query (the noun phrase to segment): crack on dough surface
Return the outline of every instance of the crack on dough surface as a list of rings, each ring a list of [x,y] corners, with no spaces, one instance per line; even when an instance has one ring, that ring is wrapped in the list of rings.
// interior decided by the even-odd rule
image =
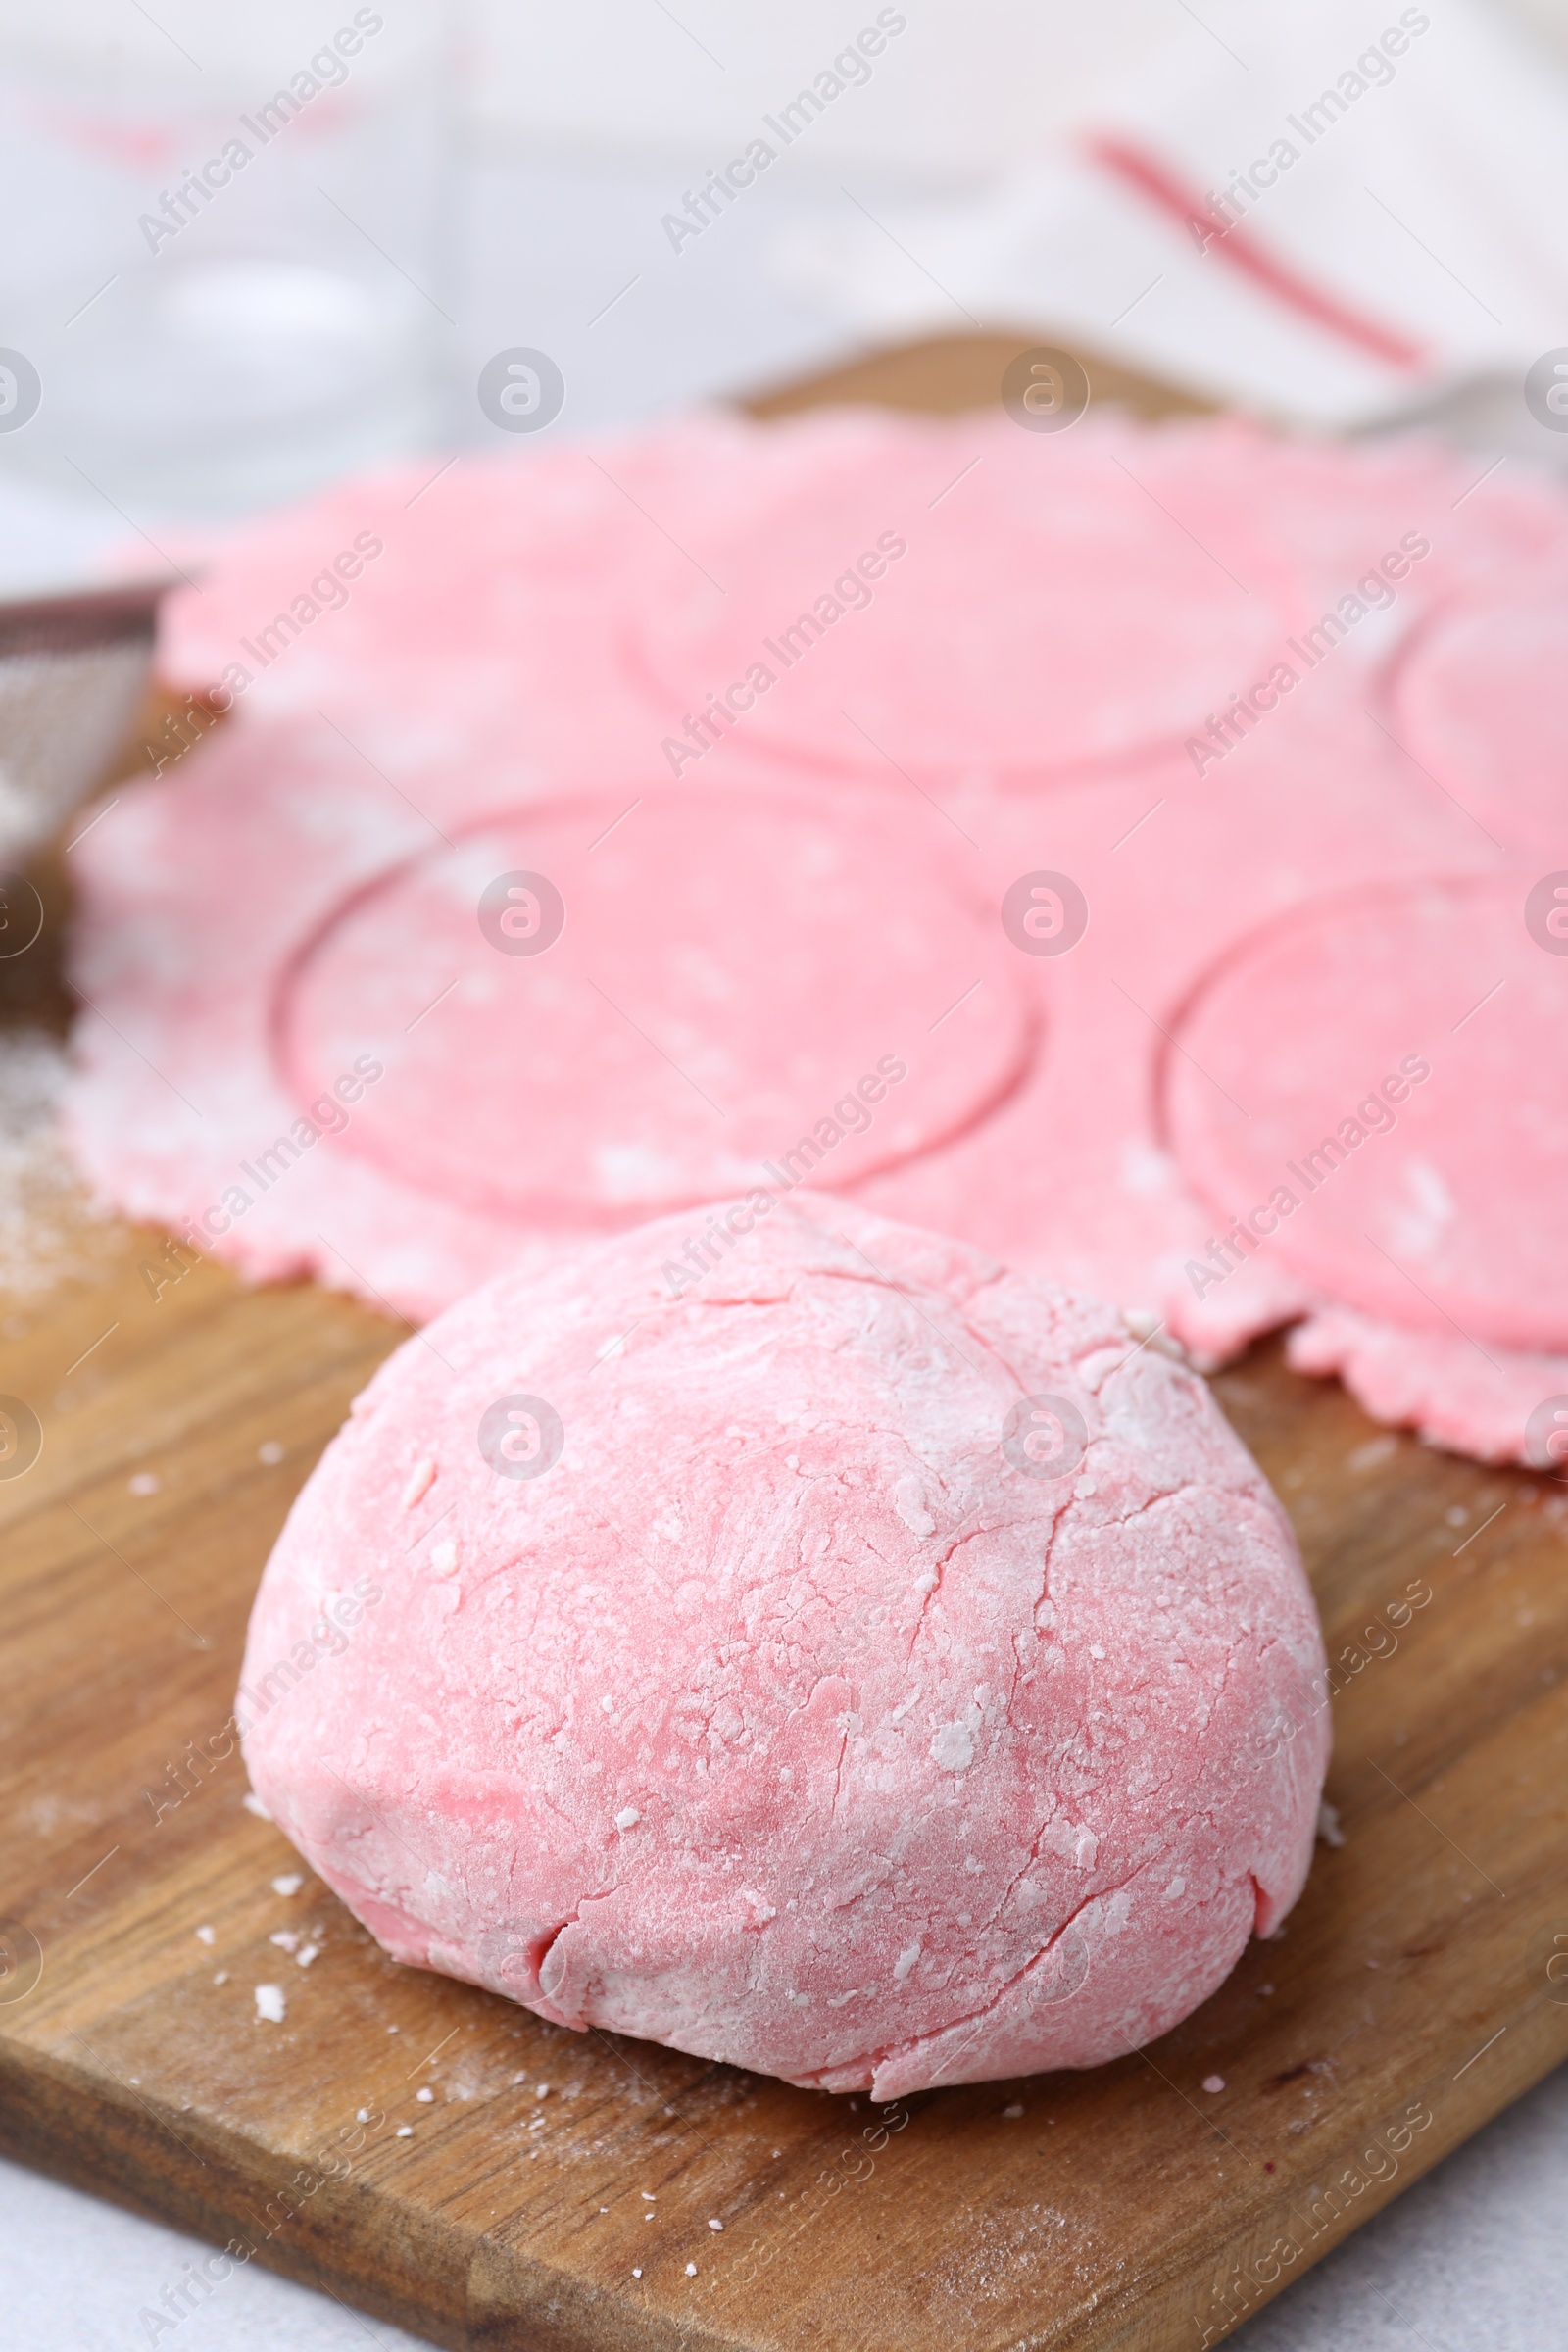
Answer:
[[[867,2082],[875,2091],[876,2078],[883,2068],[925,2048],[967,2026],[981,2026],[1061,1944],[1064,1937],[1075,1930],[1078,1919],[1095,1903],[1116,1894],[1129,1882],[1125,1881],[1086,1895],[1042,1946],[1018,1967],[1014,1974],[976,2008],[948,2019],[905,2042],[881,2046],[840,2063],[831,2071],[837,2076],[865,2071]],[[954,2060],[950,2059],[932,2075],[929,2087],[938,2086]]]

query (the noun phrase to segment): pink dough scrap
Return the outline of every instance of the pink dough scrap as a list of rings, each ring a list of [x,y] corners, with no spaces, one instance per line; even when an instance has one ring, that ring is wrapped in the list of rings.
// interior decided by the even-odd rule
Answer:
[[[1521,1461],[1561,1478],[1568,1447],[1568,1349],[1555,1355],[1515,1349],[1483,1351],[1469,1339],[1459,1334],[1420,1333],[1339,1306],[1319,1305],[1289,1331],[1286,1356],[1293,1368],[1320,1376],[1339,1375],[1369,1413],[1382,1421],[1413,1428],[1429,1444],[1493,1461]]]

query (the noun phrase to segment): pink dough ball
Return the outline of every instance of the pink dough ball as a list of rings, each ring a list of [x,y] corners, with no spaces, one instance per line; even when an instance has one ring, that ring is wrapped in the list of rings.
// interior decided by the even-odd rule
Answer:
[[[1161,2034],[1216,1989],[1253,1932],[1269,1933],[1305,1881],[1329,1740],[1320,1632],[1290,1526],[1260,1472],[1194,1372],[1134,1337],[1116,1309],[1009,1271],[965,1246],[797,1190],[656,1220],[535,1274],[500,1277],[454,1306],[381,1368],[295,1503],[255,1602],[238,1708],[254,1787],[303,1854],[396,1958],[491,1987],[562,2025],[625,2033],[808,2084],[879,2095],[1107,2060]]]

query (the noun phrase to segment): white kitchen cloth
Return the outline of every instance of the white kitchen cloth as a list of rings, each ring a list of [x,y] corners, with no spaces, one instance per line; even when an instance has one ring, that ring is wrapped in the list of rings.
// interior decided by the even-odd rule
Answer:
[[[1505,381],[1523,413],[1523,376],[1544,354],[1568,344],[1568,246],[1560,233],[1568,130],[1568,75],[1478,0],[1396,7],[1388,0],[1208,0],[1200,16],[1184,8],[1171,41],[1083,117],[1055,157],[964,203],[900,209],[790,243],[781,266],[865,332],[890,338],[976,325],[1042,328],[1175,384],[1296,422],[1350,430],[1419,411],[1460,387]]]

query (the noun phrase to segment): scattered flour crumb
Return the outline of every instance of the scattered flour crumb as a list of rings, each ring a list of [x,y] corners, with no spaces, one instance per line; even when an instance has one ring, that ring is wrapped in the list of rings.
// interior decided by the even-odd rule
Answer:
[[[285,1448],[278,1441],[270,1440],[262,1443],[258,1448],[258,1459],[267,1466],[274,1466],[283,1460]]]
[[[273,1878],[271,1882],[272,1890],[281,1897],[289,1898],[297,1894],[304,1883],[303,1875],[296,1873],[286,1873]]]
[[[1004,2107],[1003,2114],[1005,2118],[1015,2120],[1021,2118],[1025,2111],[1021,2102],[1013,2102]]]
[[[693,2262],[688,2262],[685,2268],[685,2275],[689,2278],[695,2278],[698,2274],[697,2265]]]
[[[437,1474],[436,1463],[427,1457],[414,1465],[401,1495],[401,1506],[406,1512],[416,1506],[434,1482]]]
[[[254,1998],[259,2020],[279,2024],[284,2020],[286,2003],[283,1989],[276,1984],[261,1984],[254,1987]]]
[[[1222,2092],[1226,2087],[1224,2078],[1216,2074],[1211,2074],[1204,2078],[1201,2086],[1205,2093],[1216,2095]]]
[[[68,1070],[64,1044],[40,1029],[22,1029],[0,1035],[0,1288],[15,1298],[35,1298],[65,1279],[90,1275],[103,1259],[122,1256],[131,1245],[121,1227],[96,1215],[82,1190],[56,1124],[57,1103]],[[23,1336],[9,1328],[6,1337]]]
[[[1347,1841],[1341,1826],[1339,1810],[1325,1800],[1320,1802],[1316,1835],[1324,1842],[1332,1847],[1343,1847]]]
[[[262,1799],[254,1790],[247,1790],[241,1800],[245,1809],[262,1820],[270,1822],[273,1818]]]
[[[413,2127],[405,2125],[396,2129],[395,2136],[413,2136]]]
[[[421,2103],[432,2103],[434,2096],[433,2090],[427,2086],[423,2086],[416,2094],[416,2100]]]
[[[278,1946],[291,1955],[296,1951],[300,1938],[294,1931],[280,1930],[270,1935],[270,1941]]]
[[[302,1968],[309,1967],[318,1955],[320,1946],[314,1942],[308,1942],[295,1954],[296,1964]]]
[[[197,1938],[206,1944],[211,1945],[216,1941],[216,1932],[212,1926],[203,1924],[197,1927],[194,1932]]]
[[[724,2225],[721,2219],[710,2217],[708,2225],[711,2230],[722,2232]]]
[[[158,1493],[163,1483],[157,1474],[149,1471],[140,1471],[132,1475],[128,1481],[128,1489],[131,1494],[138,1496],[149,1496]]]
[[[641,1818],[640,1812],[636,1807],[626,1806],[614,1815],[614,1825],[618,1831],[624,1832],[637,1825]]]
[[[225,1970],[216,1972],[213,1981],[215,1984],[220,1985],[225,1984],[229,1980],[229,1972]]]

